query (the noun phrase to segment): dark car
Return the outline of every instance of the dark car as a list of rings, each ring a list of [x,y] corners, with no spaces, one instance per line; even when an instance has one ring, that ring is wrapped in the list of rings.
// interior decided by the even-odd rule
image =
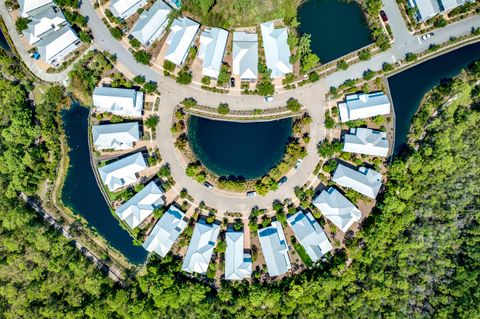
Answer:
[[[388,18],[385,12],[386,11],[381,10],[380,13],[380,15],[383,21],[386,22],[388,21]]]
[[[235,79],[232,77],[230,80],[230,85],[231,87],[235,87]]]
[[[278,185],[280,186],[284,184],[287,180],[287,178],[288,177],[284,176],[279,180]]]

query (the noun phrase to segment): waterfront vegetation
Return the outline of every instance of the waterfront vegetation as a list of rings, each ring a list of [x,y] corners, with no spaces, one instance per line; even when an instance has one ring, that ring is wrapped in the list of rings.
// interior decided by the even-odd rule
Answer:
[[[200,280],[188,278],[180,270],[180,260],[170,255],[161,260],[153,256],[143,271],[129,279],[127,289],[115,285],[98,271],[59,232],[44,225],[30,208],[26,207],[14,197],[18,177],[2,167],[0,171],[0,249],[3,261],[0,265],[0,307],[5,318],[36,317],[128,318],[161,316],[166,317],[225,318],[278,317],[351,317],[360,318],[383,317],[421,317],[474,318],[479,312],[478,279],[479,230],[478,201],[480,195],[479,176],[480,104],[480,63],[477,62],[455,79],[444,82],[427,96],[414,121],[407,151],[395,160],[389,169],[386,190],[376,209],[364,223],[356,238],[346,238],[346,250],[338,250],[331,259],[293,277],[286,277],[274,284],[260,283],[255,275],[251,284],[225,285],[218,291]],[[30,147],[29,152],[46,152],[42,158],[50,160],[52,152],[58,147],[58,141],[50,138],[48,144],[42,139],[50,134],[43,127],[48,123],[55,124],[56,109],[51,107],[41,115],[27,111],[25,82],[15,82],[2,78],[0,101],[3,112],[1,132],[2,145],[8,145],[0,151],[2,158],[8,151],[15,162],[33,165],[24,149],[10,147],[11,143],[31,146],[39,141],[44,147]],[[30,182],[26,191],[33,192],[40,181],[49,175],[49,170],[40,166],[38,170],[26,169],[21,181]],[[187,229],[184,241],[189,241]]]

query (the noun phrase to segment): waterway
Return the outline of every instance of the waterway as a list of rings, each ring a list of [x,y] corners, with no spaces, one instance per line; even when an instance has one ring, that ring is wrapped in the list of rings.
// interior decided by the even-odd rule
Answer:
[[[0,48],[4,49],[5,50],[10,51],[10,48],[4,35],[1,29],[0,32]]]
[[[261,177],[281,161],[284,155],[286,145],[292,134],[292,118],[266,122],[242,123],[212,120],[193,116],[189,119],[188,130],[189,142],[195,155],[208,170],[219,176],[230,176],[239,178],[250,179]]]
[[[146,260],[147,253],[142,247],[133,245],[133,238],[120,226],[118,221],[114,218],[101,192],[98,187],[90,162],[88,142],[88,118],[89,112],[86,108],[79,106],[72,106],[68,111],[64,111],[63,116],[64,129],[66,133],[68,142],[70,149],[69,154],[70,164],[62,192],[62,199],[66,206],[71,207],[73,211],[86,219],[90,226],[94,228],[115,248],[126,256],[132,263],[139,264]]]
[[[388,78],[390,90],[395,110],[396,119],[395,124],[395,139],[394,154],[398,154],[403,148],[406,142],[411,122],[425,94],[442,81],[442,79],[454,77],[463,69],[467,67],[472,62],[480,59],[480,42],[478,42],[429,60]]]
[[[326,63],[349,53],[367,45],[372,42],[370,32],[360,6],[357,2],[353,1],[331,0],[309,0],[300,6],[298,13],[298,21],[301,23],[298,31],[302,34],[306,33],[311,34],[311,50],[318,55],[322,63]]]

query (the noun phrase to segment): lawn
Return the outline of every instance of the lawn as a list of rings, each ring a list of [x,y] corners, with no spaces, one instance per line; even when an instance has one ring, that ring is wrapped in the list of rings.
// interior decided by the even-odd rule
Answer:
[[[294,243],[293,245],[295,249],[305,265],[307,266],[311,266],[313,263],[312,261],[303,247],[300,243]]]

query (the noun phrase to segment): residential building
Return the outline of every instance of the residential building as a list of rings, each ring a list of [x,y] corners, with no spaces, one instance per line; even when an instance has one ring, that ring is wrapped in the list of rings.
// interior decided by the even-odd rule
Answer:
[[[173,245],[183,231],[187,227],[188,223],[184,216],[186,214],[173,205],[171,205],[157,223],[145,241],[143,246],[147,251],[156,253],[162,257],[165,257],[171,249]]]
[[[256,81],[258,77],[258,37],[256,33],[238,32],[234,32],[233,37],[233,74],[239,76],[242,81]]]
[[[112,0],[109,8],[113,15],[121,19],[126,19],[130,17],[132,15],[137,12],[137,10],[141,8],[147,4],[147,0]]]
[[[36,43],[37,48],[41,58],[48,64],[56,66],[63,62],[66,57],[80,46],[81,42],[73,30],[69,25],[65,25],[58,30],[46,36]]]
[[[150,9],[143,11],[138,20],[135,24],[131,30],[130,34],[135,38],[140,41],[141,45],[148,46],[164,35],[168,22],[169,15],[172,11],[171,7],[164,2],[159,0],[154,3]]]
[[[34,15],[42,10],[47,6],[51,4],[53,4],[53,0],[18,0],[18,2],[20,9],[20,16],[25,18]]]
[[[118,189],[132,184],[138,181],[138,173],[147,168],[147,165],[143,156],[142,152],[138,152],[134,154],[121,159],[114,162],[98,168],[100,177],[102,181],[108,188],[112,192],[118,190]]]
[[[134,143],[139,141],[140,138],[138,122],[131,122],[129,123],[124,123],[105,125],[96,125],[92,126],[92,138],[94,146],[98,150],[106,150],[108,149],[117,151],[130,149],[134,147]]]
[[[165,59],[170,61],[179,66],[183,64],[187,57],[191,46],[194,40],[196,34],[200,26],[197,22],[185,17],[181,17],[174,20],[170,28],[170,33],[166,41],[168,47],[165,55]]]
[[[344,152],[364,154],[366,155],[379,156],[386,157],[388,153],[389,149],[389,144],[386,132],[378,131],[366,128],[351,128],[350,133],[344,135],[344,145],[343,150]]]
[[[41,40],[41,39],[54,32],[60,30],[61,27],[65,26],[67,22],[61,10],[57,6],[53,5],[47,5],[39,12],[35,15],[29,17],[30,22],[28,24],[26,29],[22,31],[23,34],[28,41],[30,45],[33,45]]]
[[[365,167],[361,167],[357,170],[348,167],[342,164],[339,164],[336,169],[332,180],[341,186],[350,188],[360,193],[373,199],[375,199],[379,191],[382,184],[382,177],[380,173],[372,169],[369,169]]]
[[[330,186],[327,190],[323,190],[313,201],[313,204],[321,211],[323,215],[342,231],[346,232],[353,224],[361,219],[361,211],[354,205],[336,189]]]
[[[227,42],[228,36],[228,31],[218,28],[207,28],[201,33],[199,50],[198,57],[203,61],[202,66],[202,74],[209,77],[217,79],[221,70],[223,58]]]
[[[227,231],[225,236],[226,238],[225,266],[225,280],[240,280],[251,277],[252,269],[252,259],[250,253],[245,253],[244,244],[244,235],[243,231]]]
[[[292,229],[297,240],[303,247],[312,261],[316,262],[324,255],[332,250],[333,248],[326,234],[310,212],[305,213],[299,209],[293,216],[288,217],[287,222]]]
[[[217,224],[207,224],[204,219],[200,219],[197,223],[194,229],[187,251],[186,255],[183,262],[182,269],[187,272],[192,273],[206,274],[210,261],[220,230],[220,226]]]
[[[263,46],[265,50],[266,64],[268,69],[272,70],[271,77],[273,78],[284,77],[286,74],[294,72],[290,60],[290,49],[287,42],[288,34],[286,28],[275,28],[274,23],[271,21],[260,25],[261,27]]]
[[[117,217],[126,222],[130,228],[134,229],[143,222],[146,218],[152,214],[154,210],[164,205],[163,194],[165,193],[159,188],[155,182],[151,182],[116,210]]]
[[[270,276],[278,276],[284,274],[292,268],[288,254],[288,245],[280,222],[274,221],[271,226],[258,230],[258,235],[268,271]]]
[[[390,114],[390,102],[388,97],[382,92],[376,92],[374,93],[364,93],[347,95],[344,102],[338,104],[341,122],[345,122],[353,120],[367,118],[379,115]]]
[[[136,117],[141,117],[143,109],[143,92],[131,89],[104,87],[95,87],[93,94],[93,102],[96,112],[102,113],[105,112],[121,116]]]
[[[417,19],[420,21],[425,21],[441,12],[440,5],[439,7],[439,2],[436,0],[414,0],[415,5],[417,8]]]

